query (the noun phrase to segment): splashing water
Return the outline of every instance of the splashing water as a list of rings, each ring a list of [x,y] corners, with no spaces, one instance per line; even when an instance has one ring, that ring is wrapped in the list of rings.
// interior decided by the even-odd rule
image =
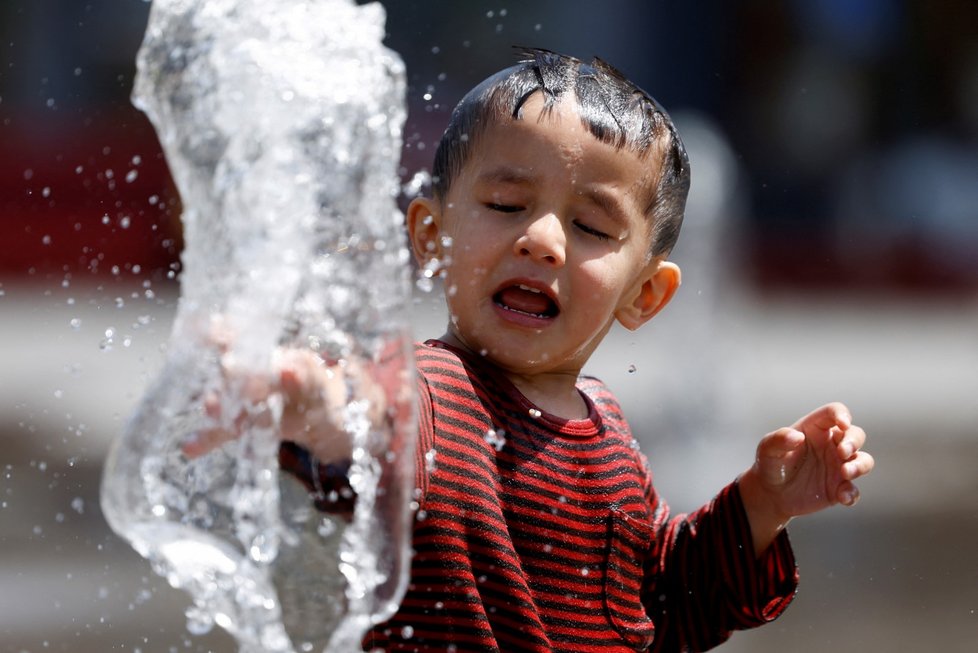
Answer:
[[[103,478],[102,505],[109,524],[175,586],[189,591],[195,604],[188,610],[188,629],[197,634],[217,624],[235,636],[243,652],[353,651],[366,629],[392,615],[405,588],[410,551],[410,505],[415,469],[409,321],[410,284],[401,218],[394,203],[404,110],[404,69],[398,56],[382,46],[385,14],[379,4],[358,6],[351,0],[154,0],[139,58],[134,101],[153,121],[183,200],[185,236],[181,297],[164,365],[110,453]],[[351,519],[317,511],[305,486],[278,467],[280,396],[249,402],[239,379],[227,373],[227,361],[256,375],[269,371],[276,349],[308,348],[330,361],[366,360],[384,384],[399,386],[389,397],[390,427],[379,427],[366,417],[370,402],[349,386],[345,428],[353,455],[346,475],[356,503]],[[213,422],[204,409],[204,396],[220,395],[222,415],[253,417],[239,437],[198,458],[187,458],[180,445]]]

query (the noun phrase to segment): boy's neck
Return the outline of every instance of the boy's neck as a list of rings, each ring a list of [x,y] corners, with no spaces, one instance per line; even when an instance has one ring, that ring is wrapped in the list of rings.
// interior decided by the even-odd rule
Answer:
[[[492,364],[535,406],[542,411],[563,419],[573,420],[587,418],[589,414],[589,407],[577,388],[578,373],[567,371],[558,371],[538,373],[518,373],[496,365],[490,356],[484,358]],[[469,346],[449,330],[437,339],[451,346],[475,354]]]

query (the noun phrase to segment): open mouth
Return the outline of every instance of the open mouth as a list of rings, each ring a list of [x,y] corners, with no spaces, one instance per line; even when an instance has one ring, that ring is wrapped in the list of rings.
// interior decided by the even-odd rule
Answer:
[[[496,305],[508,311],[540,319],[553,319],[559,314],[560,309],[555,300],[542,290],[522,284],[515,284],[503,288],[493,295],[493,300]]]

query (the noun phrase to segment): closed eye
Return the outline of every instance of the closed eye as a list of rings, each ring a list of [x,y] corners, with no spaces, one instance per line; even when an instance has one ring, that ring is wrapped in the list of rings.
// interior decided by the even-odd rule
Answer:
[[[486,206],[489,210],[505,213],[515,213],[523,210],[523,207],[511,205],[507,205],[492,203],[487,203]]]
[[[608,234],[593,228],[583,223],[579,222],[574,222],[575,226],[579,229],[585,233],[595,237],[601,240],[608,240],[612,237]]]

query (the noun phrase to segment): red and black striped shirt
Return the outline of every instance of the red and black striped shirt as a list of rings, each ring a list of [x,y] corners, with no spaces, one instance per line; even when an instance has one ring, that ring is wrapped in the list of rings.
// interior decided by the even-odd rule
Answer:
[[[367,634],[364,650],[461,652],[548,652],[703,651],[724,642],[733,630],[754,627],[776,618],[793,598],[798,577],[787,535],[783,532],[759,559],[755,559],[748,521],[735,482],[721,491],[713,501],[691,515],[672,515],[653,487],[651,474],[612,393],[596,379],[581,377],[578,386],[591,409],[586,420],[563,420],[538,410],[497,370],[483,360],[431,340],[416,347],[419,417],[418,475],[421,498],[413,535],[414,552],[409,588],[396,615]]]

